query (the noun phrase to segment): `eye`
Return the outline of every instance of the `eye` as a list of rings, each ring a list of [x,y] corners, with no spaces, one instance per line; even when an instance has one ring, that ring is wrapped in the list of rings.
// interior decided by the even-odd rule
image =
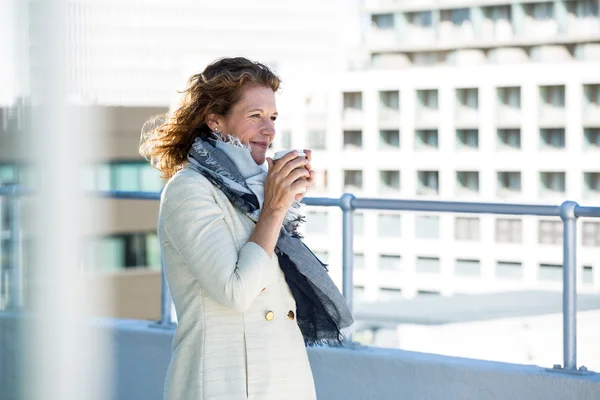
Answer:
[[[271,117],[272,122],[273,121],[276,121],[277,117],[275,116]]]
[[[249,117],[253,118],[260,118],[260,114],[254,114]]]

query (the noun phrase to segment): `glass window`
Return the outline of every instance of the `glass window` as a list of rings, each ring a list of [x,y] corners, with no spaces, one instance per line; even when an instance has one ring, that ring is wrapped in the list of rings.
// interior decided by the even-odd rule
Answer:
[[[117,190],[113,186],[111,182],[111,166],[107,164],[97,165],[96,176],[96,185],[97,190],[105,191],[112,190]]]
[[[115,271],[123,269],[125,266],[126,240],[125,236],[114,236],[110,237],[97,238],[92,245],[93,257],[95,264],[93,264],[93,268],[105,271]]]
[[[520,129],[498,129],[497,134],[497,144],[499,150],[517,150],[521,148],[521,133]]]
[[[588,111],[600,110],[600,84],[589,84],[584,86],[584,103]],[[597,22],[597,14],[596,16],[596,24]]]
[[[565,128],[553,128],[551,129],[540,129],[540,147],[543,149],[565,149]]]
[[[18,176],[17,175],[17,169],[16,165],[12,164],[0,164],[0,185],[3,185],[17,183]]]
[[[584,172],[584,198],[590,198],[600,196],[600,172]]]
[[[145,255],[146,263],[149,268],[156,269],[160,270],[161,268],[160,243],[159,245],[158,235],[155,233],[150,233],[144,236],[146,241],[145,245],[146,253]]]
[[[363,302],[365,299],[365,291],[364,286],[354,286],[353,289],[353,297],[355,302],[360,303],[358,302]]]
[[[440,273],[440,262],[439,258],[435,257],[417,257],[416,268],[416,272],[421,273]]]
[[[139,177],[139,166],[135,164],[131,163],[125,163],[123,164],[114,164],[113,168],[114,190],[123,191],[135,191],[140,190]]]
[[[399,130],[380,130],[380,149],[390,150],[393,149],[400,149],[400,135]]]
[[[497,278],[504,279],[517,280],[523,278],[523,272],[522,263],[520,262],[499,261],[496,264],[495,275]]]
[[[392,214],[380,214],[378,217],[378,233],[380,237],[401,237],[401,216]]]
[[[438,139],[438,129],[429,129],[427,130],[417,130],[416,133],[415,148],[423,150],[431,150],[439,148]]]
[[[346,92],[344,93],[343,94],[343,103],[344,109],[362,110],[362,93],[360,92]]]
[[[541,220],[539,223],[539,228],[538,239],[540,244],[562,244],[563,229],[563,225],[561,221]]]
[[[499,111],[501,115],[506,111],[515,110],[520,110],[521,104],[520,87],[498,87],[497,90],[497,94]]]
[[[479,171],[456,171],[457,189],[457,194],[477,194],[479,191]]]
[[[582,277],[582,283],[590,285],[593,285],[594,283],[593,270],[592,266],[583,266]]]
[[[473,217],[455,217],[455,238],[458,240],[480,240],[480,222],[479,218]]]
[[[478,129],[460,129],[456,131],[456,141],[457,149],[479,149],[478,134]]]
[[[417,195],[435,195],[439,194],[438,182],[438,178],[439,174],[438,171],[418,171],[418,180]]]
[[[328,215],[326,211],[307,211],[306,216],[306,229],[308,233],[318,233],[323,234],[328,232]]]
[[[392,171],[380,171],[380,183],[379,187],[381,192],[387,192],[392,191],[396,192],[400,190],[400,171],[390,170]]]
[[[565,105],[565,86],[540,86],[540,98],[542,105],[545,109],[564,109]]]
[[[310,149],[318,150],[322,150],[326,148],[325,132],[322,130],[312,130],[308,132],[308,145]]]
[[[562,265],[558,264],[539,264],[539,281],[549,281],[558,282],[562,281]]]
[[[583,246],[600,247],[600,222],[584,221],[582,227],[582,242]]]
[[[380,91],[379,94],[380,104],[380,108],[392,110],[397,111],[399,110],[399,91]]]
[[[402,293],[401,289],[395,288],[380,287],[379,292],[378,301],[391,301],[398,300],[402,299]]]
[[[600,150],[600,128],[584,128],[584,146],[585,150]]]
[[[498,171],[497,174],[497,184],[498,196],[502,197],[503,196],[513,195],[517,194],[521,192],[521,172],[513,171]]]
[[[438,91],[435,89],[430,89],[428,90],[417,90],[417,103],[419,111],[438,111]]]
[[[478,260],[460,259],[456,259],[455,264],[455,272],[457,276],[481,276],[481,270],[480,261]]]
[[[498,218],[496,221],[496,233],[495,238],[497,242],[510,243],[521,243],[522,239],[522,222],[520,219],[504,218]]]
[[[478,88],[469,88],[467,89],[457,89],[456,92],[459,109],[458,111],[459,113],[464,110],[478,110]]]
[[[354,268],[362,269],[365,267],[364,260],[364,254],[360,253],[355,253],[353,259],[354,264]]]
[[[354,216],[353,220],[354,226],[354,236],[360,236],[364,235],[364,214],[361,212],[354,212]]]
[[[344,170],[344,190],[351,191],[362,190],[362,171],[358,170]]]
[[[142,191],[157,192],[162,190],[163,186],[163,182],[160,176],[160,172],[147,163],[142,165],[139,167],[140,183],[140,190]]]
[[[565,183],[566,177],[564,172],[540,172],[540,196],[548,195],[565,194]]]
[[[372,27],[377,29],[386,30],[394,30],[394,14],[387,13],[385,14],[372,14],[371,19]]]
[[[362,148],[362,131],[358,130],[351,130],[347,131],[344,131],[344,150],[357,150]]]
[[[432,216],[422,215],[416,217],[416,238],[435,239],[439,238],[439,216]]]
[[[401,271],[401,256],[397,255],[390,255],[381,254],[379,257],[379,270],[386,270]]]

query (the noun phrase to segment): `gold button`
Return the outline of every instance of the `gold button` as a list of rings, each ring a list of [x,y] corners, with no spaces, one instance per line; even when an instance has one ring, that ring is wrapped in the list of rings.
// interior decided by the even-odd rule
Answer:
[[[274,317],[274,313],[272,311],[268,311],[265,316],[265,319],[269,321],[271,321]]]
[[[294,320],[295,315],[293,311],[291,310],[290,310],[287,315],[289,316],[287,317],[291,320]]]

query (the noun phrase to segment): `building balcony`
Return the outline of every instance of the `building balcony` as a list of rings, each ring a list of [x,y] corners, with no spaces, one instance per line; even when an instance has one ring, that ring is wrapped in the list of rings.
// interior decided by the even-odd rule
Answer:
[[[398,128],[400,121],[400,114],[399,110],[388,108],[380,108],[378,118],[379,128]]]
[[[347,108],[343,110],[343,126],[347,128],[351,127],[355,127],[359,128],[362,127],[364,119],[364,114],[361,109]]]
[[[496,114],[496,125],[500,127],[520,127],[521,123],[521,113],[520,109],[513,108],[507,107],[499,107]]]
[[[584,109],[583,116],[583,125],[591,127],[600,127],[600,106],[592,107],[594,106],[588,106]]]
[[[565,109],[561,107],[556,107],[544,106],[540,109],[539,118],[539,123],[540,127],[564,127],[566,122],[566,116]]]

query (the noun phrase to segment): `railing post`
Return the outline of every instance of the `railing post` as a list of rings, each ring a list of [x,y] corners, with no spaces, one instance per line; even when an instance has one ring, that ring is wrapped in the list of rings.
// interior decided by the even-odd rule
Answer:
[[[8,302],[7,309],[16,310],[21,309],[23,305],[22,274],[22,241],[20,207],[19,189],[18,185],[13,185],[8,199],[8,203],[10,219],[10,252],[11,258],[8,283],[9,283],[8,294]]]
[[[575,210],[577,203],[570,201],[566,201],[561,205],[560,212],[560,216],[563,223],[563,348],[564,370],[573,371],[577,370],[576,349],[576,301],[577,291],[576,272],[577,268],[576,259],[577,244],[576,235],[576,228],[577,218],[575,214]]]
[[[154,327],[172,329],[170,328],[175,328],[177,324],[172,321],[172,297],[171,297],[166,278],[164,266],[164,263],[161,256],[161,313],[160,320],[152,324],[151,326]]]
[[[342,209],[343,217],[343,264],[342,287],[342,293],[346,300],[351,312],[353,312],[353,259],[354,255],[353,246],[353,238],[354,234],[353,229],[353,201],[355,198],[352,194],[344,193],[340,199],[340,208]],[[347,339],[351,342],[351,336]]]

